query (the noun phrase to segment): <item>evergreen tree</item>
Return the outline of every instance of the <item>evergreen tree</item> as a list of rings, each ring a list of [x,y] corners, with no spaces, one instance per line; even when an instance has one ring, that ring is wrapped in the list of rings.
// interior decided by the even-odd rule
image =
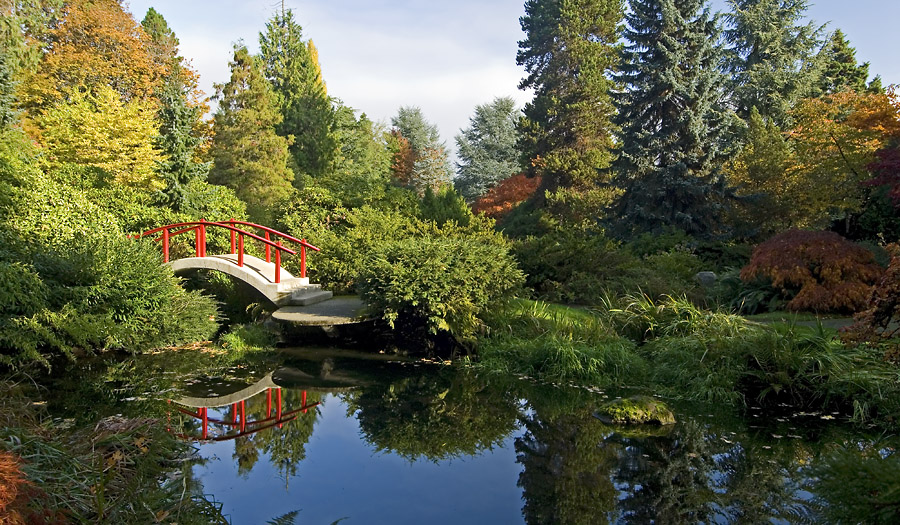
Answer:
[[[185,65],[182,57],[178,56],[178,40],[162,15],[150,8],[141,24],[151,41],[151,54],[166,72],[161,84],[157,89],[159,132],[157,147],[164,153],[166,160],[160,162],[158,169],[166,186],[160,193],[160,201],[176,210],[181,209],[187,197],[187,188],[192,181],[205,179],[211,165],[197,161],[197,149],[204,143],[204,138],[196,130],[202,127],[204,106],[191,98],[196,90],[196,77]]]
[[[331,172],[339,152],[339,146],[333,131],[335,123],[334,110],[326,92],[315,46],[302,40],[302,27],[294,20],[292,11],[288,10],[276,15],[266,23],[266,32],[259,35],[260,54],[265,66],[265,74],[278,98],[278,103],[284,120],[276,127],[280,136],[294,136],[291,152],[297,173],[320,177]]]
[[[831,36],[823,51],[825,58],[825,62],[819,89],[826,94],[830,94],[849,89],[861,93],[867,90],[867,83],[869,72],[869,62],[858,64],[856,60],[856,49],[851,46],[841,30],[836,30]]]
[[[15,112],[13,107],[14,101],[14,86],[11,69],[9,62],[9,55],[5,49],[0,49],[0,131],[10,126],[15,122],[16,118]]]
[[[335,112],[335,135],[341,147],[333,173],[316,181],[340,199],[345,206],[355,207],[375,201],[384,195],[384,191],[388,184],[391,160],[391,153],[386,140],[386,131],[362,114],[357,119],[353,109],[338,103]]]
[[[616,225],[620,230],[629,229],[639,232],[656,232],[673,226],[695,235],[713,234],[721,220],[724,184],[718,170],[721,157],[720,144],[728,117],[721,104],[721,87],[725,79],[719,70],[721,54],[716,45],[719,34],[716,17],[711,16],[707,7],[701,12],[702,0],[630,0],[630,12],[626,15],[627,27],[624,34],[628,42],[618,78],[625,89],[616,94],[621,148],[616,164],[617,183],[625,192],[617,204]]]
[[[227,84],[217,86],[216,99],[220,101],[213,122],[214,136],[210,153],[213,159],[213,167],[209,176],[210,182],[232,188],[240,198],[248,204],[248,212],[253,220],[268,221],[273,206],[290,196],[293,174],[288,167],[290,138],[282,137],[276,134],[275,127],[283,120],[277,108],[276,98],[263,75],[261,62],[249,54],[245,46],[240,45],[235,47],[233,60],[229,64],[232,76]]]
[[[790,124],[788,112],[799,99],[818,94],[823,60],[815,53],[820,44],[819,38],[821,30],[811,22],[800,26],[808,6],[807,0],[727,0],[732,10],[725,16],[732,26],[724,34],[731,47],[730,69],[732,74],[733,103],[739,116],[745,120],[749,117],[751,108],[756,107],[764,118],[772,119],[781,128]]]
[[[517,63],[525,67],[527,75],[519,84],[520,89],[535,89],[534,99],[525,106],[521,127],[520,146],[532,175],[542,175],[545,189],[576,186],[593,186],[601,169],[608,167],[612,159],[612,117],[614,109],[609,93],[614,83],[608,78],[618,59],[620,28],[623,12],[623,0],[528,0],[525,4],[525,15],[519,20],[526,37],[519,44]]]
[[[428,187],[436,190],[451,183],[452,173],[445,144],[441,142],[437,126],[427,121],[418,107],[400,107],[396,116],[391,119],[397,135],[408,143],[404,145],[401,140],[401,149],[395,157],[394,166],[409,172],[398,173],[395,168],[394,177],[416,190],[422,196]],[[402,162],[398,161],[397,156],[409,156]]]
[[[459,160],[457,164],[458,175],[454,182],[455,188],[469,201],[477,199],[499,182],[519,172],[521,168],[519,151],[516,146],[516,126],[521,114],[515,107],[515,101],[510,97],[498,97],[492,103],[476,106],[474,116],[470,118],[470,126],[456,136]]]

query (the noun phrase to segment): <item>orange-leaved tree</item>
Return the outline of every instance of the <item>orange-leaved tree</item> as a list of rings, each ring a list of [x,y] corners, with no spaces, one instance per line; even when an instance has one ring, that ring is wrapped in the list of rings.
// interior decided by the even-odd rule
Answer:
[[[499,220],[507,214],[516,206],[531,197],[541,184],[541,176],[529,177],[523,174],[518,174],[501,181],[473,203],[472,208],[474,212]]]
[[[35,71],[23,82],[21,99],[28,116],[35,117],[43,109],[67,98],[73,89],[90,90],[98,86],[108,86],[117,92],[123,101],[151,98],[165,69],[164,64],[154,58],[150,39],[118,0],[70,0],[65,6],[59,22],[45,37],[46,52]]]
[[[854,343],[870,342],[875,343],[887,342],[894,338],[894,344],[889,347],[887,357],[894,361],[900,361],[900,326],[900,246],[891,243],[887,248],[892,257],[887,269],[873,288],[865,309],[854,316],[855,322],[844,331],[842,338],[845,342]]]
[[[790,230],[773,237],[755,248],[750,261],[741,271],[741,279],[747,282],[759,279],[767,281],[788,300],[787,307],[792,310],[847,312],[857,311],[864,306],[874,283],[882,275],[883,269],[874,262],[874,255],[868,250],[849,241],[834,232]]]

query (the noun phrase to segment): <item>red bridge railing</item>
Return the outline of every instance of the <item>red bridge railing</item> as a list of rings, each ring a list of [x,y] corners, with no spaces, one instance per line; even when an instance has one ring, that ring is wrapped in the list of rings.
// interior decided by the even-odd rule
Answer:
[[[195,222],[174,223],[149,230],[132,237],[139,238],[160,234],[155,240],[162,243],[164,262],[168,263],[170,259],[170,239],[178,235],[194,232],[196,257],[207,257],[206,249],[207,245],[206,236],[208,228],[221,228],[230,231],[231,253],[237,255],[237,262],[238,266],[244,267],[244,238],[248,237],[263,244],[265,248],[265,261],[271,263],[274,253],[275,275],[275,283],[280,283],[281,263],[282,253],[296,255],[298,252],[283,245],[283,240],[299,245],[300,249],[301,278],[306,278],[306,248],[316,251],[321,250],[310,244],[304,239],[299,239],[265,226],[245,221],[231,220],[218,222],[206,221],[202,220]],[[240,228],[240,226],[260,231],[261,235]]]

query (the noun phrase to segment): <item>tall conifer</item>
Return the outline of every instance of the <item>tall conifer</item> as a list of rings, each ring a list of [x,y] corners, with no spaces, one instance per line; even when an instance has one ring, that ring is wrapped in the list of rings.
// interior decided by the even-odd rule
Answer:
[[[748,119],[753,106],[757,108],[762,117],[770,119],[783,128],[790,123],[788,112],[799,99],[818,94],[823,59],[817,53],[821,30],[812,22],[801,24],[808,7],[808,0],[727,0],[731,10],[726,16],[731,26],[724,34],[731,48],[730,70],[732,74],[733,103],[739,117]]]
[[[295,20],[290,9],[272,17],[266,24],[266,31],[259,34],[260,52],[265,68],[265,76],[270,82],[277,97],[283,120],[276,129],[281,136],[294,136],[291,152],[297,173],[316,177],[326,175],[333,170],[340,149],[334,133],[335,119],[334,110],[326,92],[315,46],[302,40],[302,28]]]
[[[263,74],[261,61],[250,55],[245,46],[236,46],[233,59],[230,63],[231,77],[228,83],[217,86],[216,98],[220,101],[214,119],[214,138],[210,152],[213,159],[213,167],[209,176],[210,182],[233,188],[240,199],[247,203],[250,216],[256,220],[267,221],[270,217],[272,207],[290,195],[293,175],[288,166],[290,139],[277,135],[274,128],[281,123],[282,117],[277,108],[276,98]]]
[[[613,85],[608,74],[614,68],[618,58],[619,31],[623,13],[623,0],[528,0],[525,4],[525,15],[519,20],[526,37],[519,44],[517,63],[525,67],[527,75],[519,84],[520,89],[535,89],[534,99],[525,106],[521,127],[520,147],[533,174],[543,175],[545,189],[554,190],[561,187],[593,186],[598,178],[599,170],[608,167],[612,159],[612,117],[614,109],[609,93]]]
[[[869,72],[869,62],[858,64],[856,57],[856,50],[848,41],[842,31],[838,29],[831,36],[823,52],[825,56],[825,62],[820,85],[821,91],[825,94],[830,94],[849,89],[861,93],[867,91],[867,83]]]
[[[196,179],[205,179],[211,164],[197,161],[197,150],[205,139],[196,130],[203,128],[202,119],[205,108],[196,98],[196,75],[186,66],[182,57],[178,56],[179,41],[161,14],[151,7],[140,24],[151,40],[150,53],[166,72],[157,90],[159,131],[157,146],[167,158],[159,164],[159,169],[166,186],[160,193],[161,201],[176,210],[180,210],[185,201],[188,183]]]
[[[616,164],[617,183],[625,192],[616,207],[615,222],[619,229],[643,232],[675,227],[695,235],[714,234],[721,219],[724,184],[718,170],[721,158],[720,145],[728,117],[721,104],[723,77],[720,71],[721,54],[716,45],[719,33],[716,20],[703,5],[703,0],[631,0],[624,37],[628,40],[618,78],[624,89],[616,94],[621,148]]]

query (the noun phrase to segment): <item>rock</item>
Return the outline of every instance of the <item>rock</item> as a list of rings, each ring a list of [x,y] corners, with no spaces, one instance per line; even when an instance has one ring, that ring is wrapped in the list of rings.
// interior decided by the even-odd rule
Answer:
[[[676,422],[674,415],[664,402],[649,396],[636,396],[629,398],[612,401],[600,407],[594,415],[603,422],[610,424],[645,424],[670,425]]]
[[[702,271],[695,274],[694,278],[699,284],[705,288],[709,288],[715,285],[717,279],[717,275],[711,271]]]

